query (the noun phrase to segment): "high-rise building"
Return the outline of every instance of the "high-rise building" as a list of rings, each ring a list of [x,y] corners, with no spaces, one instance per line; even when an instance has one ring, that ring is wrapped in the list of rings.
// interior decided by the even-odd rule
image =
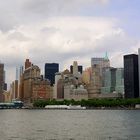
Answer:
[[[90,84],[91,80],[92,70],[91,72],[91,67],[86,69],[85,69],[82,74],[82,82],[86,85]]]
[[[98,95],[99,94],[101,93],[101,79],[100,72],[100,68],[98,64],[96,65],[97,64],[93,65],[93,67],[94,71],[92,71],[91,76],[91,80],[89,85],[87,85],[87,89],[89,94],[88,93],[89,97],[90,98],[96,98]]]
[[[103,79],[102,83],[103,83],[101,90],[101,93],[113,93],[115,91],[116,83],[116,68],[104,68],[103,71],[103,78],[101,79]]]
[[[91,58],[91,67],[93,72],[94,70],[93,71],[94,65],[98,65],[99,66],[100,74],[102,77],[102,72],[103,68],[111,67],[110,66],[110,61],[107,55],[107,52],[105,56],[106,57],[101,58],[103,57],[99,58]]]
[[[108,68],[104,68],[103,71],[102,84],[101,93],[104,93],[102,94],[107,93],[105,94],[112,93],[118,93],[123,94],[124,92],[124,69],[122,68],[115,68],[112,67]]]
[[[138,60],[139,72],[139,82],[140,80],[140,47],[138,50]],[[140,96],[140,81],[139,83],[139,98]]]
[[[25,70],[23,76],[23,100],[27,102],[32,102],[31,98],[32,98],[33,82],[36,80],[41,78],[40,72],[40,68],[38,66],[34,65],[26,69]]]
[[[55,82],[55,73],[58,72],[59,72],[59,64],[57,63],[46,63],[45,66],[45,78],[49,80],[51,83],[51,85],[52,87]]]
[[[83,71],[83,66],[79,65],[78,66],[78,73],[79,71],[82,75]],[[70,67],[70,71],[73,75],[73,65],[71,65]]]
[[[116,85],[115,89],[116,93],[120,93],[124,95],[124,68],[117,68],[116,73]]]
[[[36,65],[33,65],[33,63],[30,67],[26,67],[26,68],[23,72],[23,67],[20,68],[20,73],[19,86],[19,90],[18,99],[22,100],[24,103],[25,104],[29,104],[33,102],[34,100],[41,99],[52,99],[52,95],[53,91],[52,87],[50,86],[50,82],[42,77],[44,76],[40,74],[41,72],[40,68]],[[26,66],[26,63],[25,64]]]
[[[3,102],[4,101],[4,97],[3,92],[5,89],[5,84],[6,86],[5,81],[5,77],[4,64],[1,63],[0,66],[0,102]]]
[[[124,58],[124,82],[125,94],[125,98],[135,98],[139,97],[139,81],[138,66],[138,55],[134,54],[129,54],[131,55],[125,55]]]

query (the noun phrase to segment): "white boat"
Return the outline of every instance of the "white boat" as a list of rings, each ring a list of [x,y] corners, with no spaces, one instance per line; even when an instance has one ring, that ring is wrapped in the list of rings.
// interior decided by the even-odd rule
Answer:
[[[82,110],[87,108],[85,107],[81,107],[81,105],[68,105],[70,106],[66,105],[47,105],[46,104],[45,109],[62,109],[75,110]]]
[[[82,105],[69,105],[68,108],[70,110],[83,110],[87,108],[85,107],[80,106]]]
[[[68,109],[68,106],[66,105],[47,105],[46,104],[45,109]]]

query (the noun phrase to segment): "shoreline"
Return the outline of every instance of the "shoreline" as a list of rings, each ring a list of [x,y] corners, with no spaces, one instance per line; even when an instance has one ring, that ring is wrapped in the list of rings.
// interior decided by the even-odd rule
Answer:
[[[79,110],[84,110],[82,111],[87,110],[140,110],[140,108],[119,108],[115,107],[117,108],[113,107],[111,107],[107,108],[109,107],[101,108],[103,107],[99,108],[101,107],[97,107],[82,109],[62,109],[64,108],[60,109],[61,108],[57,109],[53,108],[49,109],[43,108],[36,108],[32,107],[34,108],[30,107],[32,108],[28,107],[30,108],[0,108],[0,110],[69,110],[67,111],[72,110],[76,110],[74,111]]]

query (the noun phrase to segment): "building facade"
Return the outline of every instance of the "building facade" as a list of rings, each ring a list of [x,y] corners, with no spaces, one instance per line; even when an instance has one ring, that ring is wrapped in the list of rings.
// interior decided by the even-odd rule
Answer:
[[[113,93],[115,91],[116,83],[116,68],[106,68],[104,69],[103,70],[103,78],[101,79],[103,79],[102,83],[103,83],[101,90],[101,93]]]
[[[83,72],[83,66],[79,65],[78,66],[78,71],[81,75]],[[71,65],[70,67],[70,71],[73,75],[73,65]]]
[[[139,97],[139,80],[138,65],[138,55],[134,54],[129,54],[131,55],[125,55],[124,58],[124,82],[125,94],[125,98],[135,98]]]
[[[112,93],[119,93],[123,95],[124,93],[124,69],[122,68],[115,68],[111,67],[109,68],[105,68],[103,69],[102,84],[101,92],[102,94],[107,93],[105,94]]]
[[[122,93],[120,94],[124,95],[124,68],[117,68],[116,71],[116,85],[115,89],[116,93]]]
[[[8,90],[6,89],[7,87],[5,81],[5,77],[4,64],[0,63],[0,102],[4,102],[4,93],[3,95],[4,91],[4,90]]]
[[[64,97],[64,99],[71,100],[72,99],[76,100],[80,100],[84,99],[87,100],[88,98],[88,94],[87,89],[85,89],[82,85],[78,86],[73,85],[65,84],[64,89],[64,94],[65,92]]]
[[[140,47],[138,50],[138,60],[139,72],[139,98],[140,96]]]
[[[101,93],[101,85],[102,81],[101,83],[100,67],[98,64],[96,64],[92,66],[92,70],[93,70],[91,74],[91,79],[90,84],[86,85],[87,91],[88,89],[88,93],[89,99],[94,98],[96,98],[98,95],[99,94]]]
[[[110,60],[109,60],[107,55],[103,58],[91,58],[91,67],[94,72],[93,67],[94,69],[94,65],[98,65],[101,77],[102,75],[102,69],[105,68],[110,67]]]
[[[30,104],[31,103],[35,100],[40,99],[52,99],[53,89],[50,84],[49,80],[43,78],[43,75],[40,74],[41,72],[40,68],[36,65],[30,64],[31,63],[28,59],[29,65],[25,63],[25,70],[22,69],[20,73],[19,87],[19,91],[18,98],[26,104]]]
[[[45,66],[45,78],[49,80],[51,82],[51,86],[53,86],[55,82],[55,73],[59,72],[59,64],[57,63],[46,63]]]

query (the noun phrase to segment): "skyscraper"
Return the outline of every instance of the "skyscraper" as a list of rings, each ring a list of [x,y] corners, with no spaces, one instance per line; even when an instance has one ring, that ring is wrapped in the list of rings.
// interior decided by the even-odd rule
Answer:
[[[104,58],[91,58],[91,67],[94,72],[93,67],[95,66],[93,65],[98,65],[100,70],[100,74],[102,77],[102,69],[105,68],[110,67],[110,62],[108,58],[106,57]]]
[[[140,80],[140,47],[138,50],[138,60],[139,72],[139,82]],[[139,83],[139,98],[140,96],[140,81]]]
[[[55,82],[55,73],[58,72],[59,72],[59,64],[57,63],[46,63],[45,66],[45,78],[49,80],[50,80],[51,84],[52,87]]]
[[[73,65],[70,66],[70,73],[74,75],[76,77],[80,77],[83,71],[83,66],[79,65],[78,65],[77,61],[73,61]]]
[[[118,69],[114,68],[104,68],[103,70],[104,72],[103,71],[103,76],[102,80],[103,78],[102,84],[103,84],[101,89],[101,93],[113,93],[115,91],[116,83],[116,70]]]
[[[83,71],[83,66],[79,65],[78,66],[78,73],[79,71],[82,75]],[[73,66],[71,64],[70,68],[70,72],[73,73]]]
[[[131,55],[125,55],[124,58],[124,80],[125,96],[127,98],[135,98],[139,97],[139,81],[138,66],[138,55],[134,54],[129,54]]]
[[[4,64],[1,63],[0,66],[0,102],[3,102],[4,101],[4,97],[3,92],[5,89],[5,84],[6,86],[5,81],[5,77]]]

